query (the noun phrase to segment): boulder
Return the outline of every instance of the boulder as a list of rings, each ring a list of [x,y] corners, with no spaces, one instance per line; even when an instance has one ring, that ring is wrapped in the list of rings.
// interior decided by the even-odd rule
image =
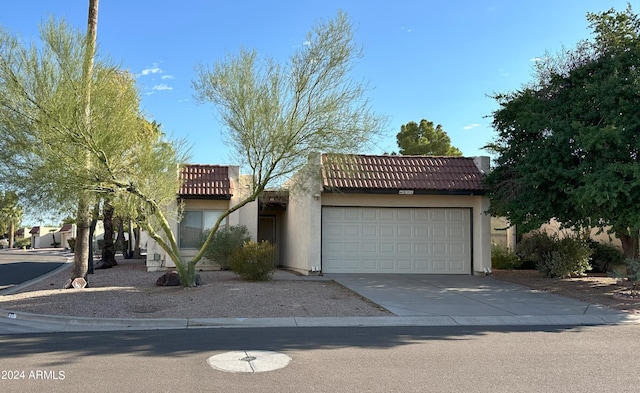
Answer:
[[[155,284],[158,286],[180,286],[181,284],[180,278],[178,272],[174,270],[175,271],[169,271],[159,277]],[[202,281],[200,275],[196,275],[196,285],[201,285]]]

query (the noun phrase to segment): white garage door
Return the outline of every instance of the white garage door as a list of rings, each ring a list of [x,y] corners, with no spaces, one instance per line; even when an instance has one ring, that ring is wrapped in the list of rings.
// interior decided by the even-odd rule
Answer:
[[[322,207],[322,271],[326,273],[407,273],[430,274],[471,274],[471,222],[469,209],[410,208]]]

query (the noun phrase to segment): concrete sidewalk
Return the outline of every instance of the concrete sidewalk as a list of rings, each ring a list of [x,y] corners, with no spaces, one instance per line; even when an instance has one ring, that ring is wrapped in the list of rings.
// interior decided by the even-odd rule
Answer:
[[[332,279],[395,314],[390,317],[345,317],[339,318],[315,317],[259,318],[188,318],[164,319],[108,319],[71,317],[31,314],[0,310],[0,333],[81,331],[132,330],[212,328],[265,327],[362,327],[385,326],[491,326],[560,325],[569,326],[640,323],[640,315],[629,314],[605,307],[598,306],[500,281],[486,276],[351,274],[330,274],[321,279]],[[292,275],[291,279],[305,280],[310,278]]]

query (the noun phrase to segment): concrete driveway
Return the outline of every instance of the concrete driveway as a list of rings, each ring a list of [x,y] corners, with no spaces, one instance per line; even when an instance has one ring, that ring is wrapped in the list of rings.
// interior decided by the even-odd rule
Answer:
[[[553,294],[537,291],[521,286],[500,281],[487,276],[388,274],[325,274],[330,278],[385,308],[398,316],[407,317],[441,316],[458,317],[542,316],[550,316],[621,315],[620,311],[605,307],[586,303]]]

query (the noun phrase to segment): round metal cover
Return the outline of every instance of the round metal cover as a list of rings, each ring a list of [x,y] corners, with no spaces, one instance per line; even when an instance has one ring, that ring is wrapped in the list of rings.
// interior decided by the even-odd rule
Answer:
[[[247,373],[255,373],[271,371],[283,368],[287,366],[291,360],[290,356],[280,353],[271,351],[249,350],[244,351],[234,351],[212,356],[207,359],[207,363],[214,369],[227,372],[238,373],[246,372]]]

